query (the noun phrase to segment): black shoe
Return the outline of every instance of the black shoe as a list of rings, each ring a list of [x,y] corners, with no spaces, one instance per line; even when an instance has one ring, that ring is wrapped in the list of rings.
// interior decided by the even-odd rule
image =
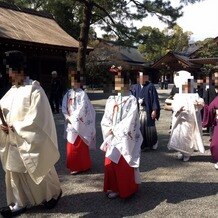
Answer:
[[[26,212],[26,207],[19,209],[15,211],[12,211],[10,207],[8,206],[6,207],[4,207],[0,209],[0,212],[3,217],[7,217],[7,218],[20,215],[21,214],[25,212]]]
[[[61,190],[59,195],[57,199],[52,198],[51,200],[47,201],[44,203],[43,204],[46,209],[51,209],[55,207],[62,195],[62,190]]]

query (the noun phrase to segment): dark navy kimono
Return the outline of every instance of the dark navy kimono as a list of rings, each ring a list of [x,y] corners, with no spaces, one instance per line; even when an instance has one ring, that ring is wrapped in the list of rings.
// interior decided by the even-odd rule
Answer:
[[[138,100],[142,98],[142,102],[140,105],[138,102],[139,113],[140,115],[141,131],[144,139],[141,148],[143,149],[147,148],[151,148],[151,150],[156,143],[157,145],[157,134],[155,124],[155,119],[152,119],[151,116],[152,111],[155,110],[156,112],[156,119],[158,120],[160,116],[160,107],[158,94],[155,87],[151,82],[147,81],[143,86],[142,88],[140,84],[136,84],[131,87],[131,94],[135,96]]]

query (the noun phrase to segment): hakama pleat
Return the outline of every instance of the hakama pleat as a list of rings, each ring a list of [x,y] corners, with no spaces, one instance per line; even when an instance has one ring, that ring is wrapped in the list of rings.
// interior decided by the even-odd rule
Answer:
[[[27,173],[19,173],[8,171],[6,171],[5,181],[6,183],[6,188],[7,204],[9,205],[13,203],[18,202],[19,206],[23,207],[28,205],[35,206],[33,205],[38,205],[53,198],[57,199],[59,194],[60,194],[60,184],[57,173],[54,167],[53,167],[45,177],[42,181],[42,182],[38,184],[34,183],[29,174]]]
[[[105,164],[104,183],[104,192],[106,192],[110,190],[114,192],[117,192],[121,198],[126,198],[138,191],[138,184],[136,184],[135,179],[135,175],[134,168],[129,166],[125,159],[121,156],[119,161],[118,164],[114,163],[109,158],[105,157]]]
[[[78,136],[73,144],[69,142],[67,142],[67,168],[71,170],[69,171],[85,171],[90,169],[91,167],[91,161],[89,149],[88,145],[82,140],[80,136]]]
[[[158,138],[157,133],[156,126],[148,126],[147,123],[147,116],[146,111],[140,111],[140,129],[143,137],[143,141],[141,147],[142,150],[146,148],[152,148],[157,142]]]

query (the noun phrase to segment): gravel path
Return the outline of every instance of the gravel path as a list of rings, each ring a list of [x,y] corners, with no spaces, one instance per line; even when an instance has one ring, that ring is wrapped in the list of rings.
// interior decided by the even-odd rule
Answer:
[[[130,198],[125,200],[119,199],[109,200],[102,191],[103,185],[103,170],[104,154],[99,149],[102,139],[100,127],[100,123],[104,110],[104,106],[108,95],[98,92],[88,93],[96,110],[97,126],[97,149],[91,152],[93,164],[91,171],[74,176],[69,174],[65,166],[65,142],[62,136],[64,122],[61,115],[55,115],[61,158],[57,164],[56,168],[59,174],[63,191],[63,195],[56,208],[49,210],[39,207],[32,208],[19,217],[112,217],[147,217],[152,218],[167,217],[172,218],[197,217],[216,218],[218,213],[218,172],[214,168],[210,154],[209,147],[209,136],[204,135],[203,138],[205,143],[206,151],[203,155],[198,152],[194,153],[189,162],[181,162],[176,157],[176,152],[168,150],[166,146],[169,138],[169,129],[171,118],[171,112],[162,110],[160,119],[157,123],[157,127],[159,136],[159,147],[157,151],[150,151],[141,153],[141,164],[140,168],[142,180],[139,192]],[[0,202],[0,207],[6,205],[5,195],[4,174],[0,168],[0,191],[1,195]],[[162,107],[165,98],[169,95],[169,90],[158,90]]]

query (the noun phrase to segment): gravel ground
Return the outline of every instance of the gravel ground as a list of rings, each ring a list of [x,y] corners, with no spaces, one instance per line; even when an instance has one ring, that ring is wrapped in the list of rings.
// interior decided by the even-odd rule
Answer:
[[[100,122],[103,115],[105,102],[108,95],[96,91],[88,93],[96,111],[97,125],[97,149],[90,152],[93,163],[91,171],[76,175],[70,175],[65,165],[66,154],[65,145],[66,143],[63,138],[63,127],[64,123],[62,115],[54,115],[57,128],[61,158],[56,166],[60,178],[63,191],[63,195],[55,209],[50,210],[46,210],[40,206],[29,209],[26,213],[19,217],[118,217],[147,217],[152,218],[167,217],[171,218],[184,217],[201,217],[213,218],[217,217],[218,211],[218,172],[214,168],[209,149],[209,136],[205,135],[203,137],[205,144],[206,151],[204,155],[196,151],[188,162],[182,162],[176,158],[176,152],[167,150],[167,144],[169,137],[169,129],[171,118],[171,112],[162,110],[160,119],[157,123],[157,127],[159,136],[159,146],[157,151],[141,152],[141,163],[140,168],[142,180],[139,192],[130,198],[123,200],[118,198],[113,200],[108,199],[102,191],[103,185],[103,172],[104,154],[98,149],[102,141],[102,137],[100,127]],[[6,205],[5,195],[4,172],[0,168],[0,191],[1,195],[0,202],[0,207]],[[159,95],[162,107],[165,98],[169,95],[169,90],[158,90]]]

